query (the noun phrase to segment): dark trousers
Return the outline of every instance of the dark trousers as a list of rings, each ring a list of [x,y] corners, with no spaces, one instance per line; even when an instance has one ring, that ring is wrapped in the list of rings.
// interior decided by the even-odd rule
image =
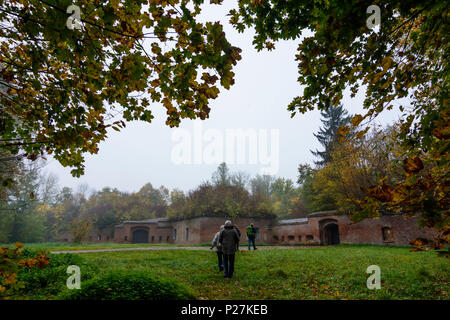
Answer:
[[[253,245],[254,250],[256,249],[255,242],[255,237],[248,237],[248,250],[252,249],[251,248],[251,242]]]
[[[217,251],[218,261],[219,271],[222,271],[224,269],[223,264],[223,252],[221,251]]]
[[[235,254],[224,254],[224,267],[225,277],[231,278],[233,274],[234,270],[234,268]]]

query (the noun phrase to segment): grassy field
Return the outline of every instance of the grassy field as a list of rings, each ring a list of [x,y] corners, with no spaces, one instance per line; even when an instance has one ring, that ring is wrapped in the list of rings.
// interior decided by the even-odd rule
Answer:
[[[236,254],[235,274],[232,280],[223,279],[223,274],[218,272],[216,254],[211,251],[178,250],[156,251],[135,251],[88,253],[79,254],[91,264],[99,266],[100,273],[118,269],[135,270],[142,270],[155,275],[173,278],[192,289],[198,299],[449,299],[450,276],[450,259],[438,257],[435,252],[409,252],[408,248],[368,246],[358,246],[342,245],[325,247],[297,248],[286,250],[275,249],[255,251],[243,250]],[[366,268],[370,265],[378,265],[381,270],[381,290],[369,290],[366,285],[367,277]]]
[[[43,243],[26,243],[24,244],[26,248],[35,249],[44,249],[48,251],[69,251],[95,249],[102,249],[125,248],[149,247],[174,246],[173,244],[161,243],[154,244],[144,243],[133,244],[127,243],[77,243],[55,242],[45,242]],[[15,244],[0,244],[0,247],[13,247]],[[176,245],[179,246],[184,246],[182,245]]]
[[[77,243],[55,242],[44,242],[42,243],[26,243],[24,244],[26,248],[35,249],[44,249],[48,251],[67,251],[105,249],[128,248],[136,248],[159,247],[185,247],[200,246],[207,247],[211,245],[211,243],[205,243],[197,245],[184,245],[180,244],[158,243],[92,243]],[[13,247],[15,244],[0,244],[0,247]],[[241,243],[240,247],[247,247],[247,243]],[[269,246],[266,244],[258,244],[257,242],[256,246]]]

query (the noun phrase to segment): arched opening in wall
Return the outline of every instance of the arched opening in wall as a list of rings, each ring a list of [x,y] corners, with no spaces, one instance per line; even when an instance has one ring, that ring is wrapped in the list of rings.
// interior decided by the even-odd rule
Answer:
[[[133,243],[148,243],[148,230],[143,228],[141,228],[133,230]]]
[[[339,236],[339,232],[338,225],[333,223],[332,223],[325,225],[324,232],[325,244],[328,245],[333,245],[338,244],[340,243]]]
[[[276,235],[273,236],[273,241],[276,242],[280,241],[279,240],[279,237]]]
[[[382,229],[382,233],[383,241],[386,242],[393,242],[392,232],[390,227],[383,227]]]
[[[320,235],[320,238],[321,244],[326,245],[335,245],[340,243],[339,228],[338,223],[336,219],[325,219],[319,222]]]

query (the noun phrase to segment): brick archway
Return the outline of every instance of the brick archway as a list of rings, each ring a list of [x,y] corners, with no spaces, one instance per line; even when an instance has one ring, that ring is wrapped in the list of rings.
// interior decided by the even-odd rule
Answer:
[[[148,243],[149,241],[149,229],[144,227],[136,227],[138,228],[134,228],[131,230],[132,234],[132,243]]]
[[[320,221],[319,222],[320,236],[320,240],[322,245],[333,245],[338,244],[340,243],[339,230],[338,221],[335,219],[325,219]]]

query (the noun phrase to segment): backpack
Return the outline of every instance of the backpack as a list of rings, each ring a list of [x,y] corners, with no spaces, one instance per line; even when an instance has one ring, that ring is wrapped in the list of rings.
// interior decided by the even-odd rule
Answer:
[[[247,235],[250,236],[254,236],[253,230],[252,226],[248,226],[247,229]]]
[[[219,242],[219,237],[220,239],[219,235],[217,235],[216,246],[217,249],[220,250],[222,249],[222,243]]]

